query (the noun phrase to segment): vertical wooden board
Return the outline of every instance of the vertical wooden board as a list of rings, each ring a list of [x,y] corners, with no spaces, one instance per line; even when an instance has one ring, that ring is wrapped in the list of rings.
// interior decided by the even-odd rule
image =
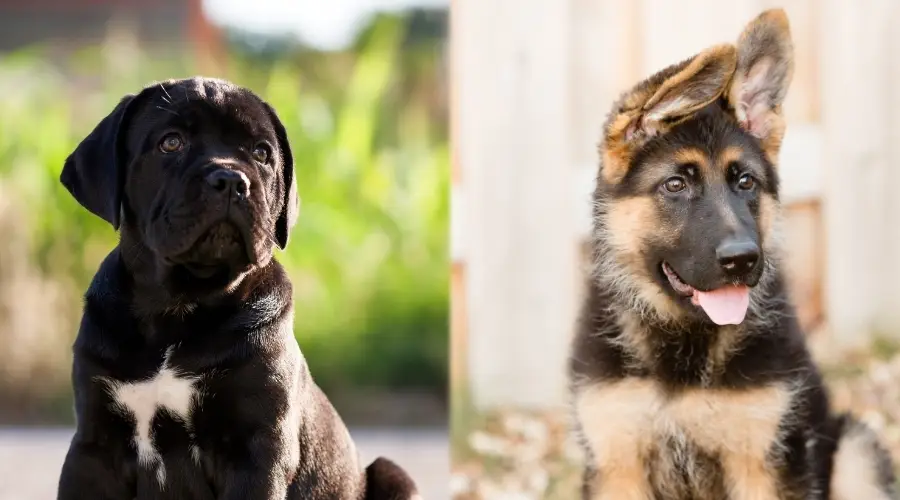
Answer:
[[[819,31],[821,23],[818,0],[761,0],[759,10],[778,7],[784,8],[789,19],[794,48],[795,64],[793,81],[784,106],[785,115],[789,123],[819,122],[820,83],[819,64]]]
[[[886,317],[895,315],[890,310],[900,308],[900,295],[893,292],[893,280],[887,279],[893,271],[885,268],[884,263],[894,261],[896,256],[890,253],[889,241],[898,228],[896,221],[887,219],[892,175],[896,168],[888,145],[894,125],[891,114],[897,112],[885,106],[895,86],[885,71],[894,57],[889,43],[896,29],[891,13],[894,8],[890,0],[875,0],[866,3],[866,8],[841,0],[822,0],[821,5],[822,25],[828,28],[820,31],[824,143],[825,189],[823,213],[826,226],[827,270],[825,290],[829,329],[839,345],[850,347],[864,343],[875,329],[882,327]]]
[[[900,22],[900,4],[892,1],[886,8],[884,15],[891,28],[886,35],[887,51],[888,56],[880,62],[883,66],[881,71],[882,77],[888,81],[892,90],[882,106],[883,112],[888,115],[889,127],[886,136],[889,173],[886,175],[889,180],[883,187],[888,191],[886,213],[887,224],[884,229],[888,232],[888,247],[885,261],[880,267],[885,271],[882,294],[893,303],[886,306],[885,319],[888,326],[886,333],[900,339],[900,294],[897,290],[897,285],[900,281],[900,266],[894,265],[900,257],[900,199],[892,182],[900,171],[900,119],[898,115],[900,111],[900,72],[900,31],[897,27]]]
[[[458,211],[462,206],[453,205],[451,209],[451,220],[449,262],[451,275],[450,286],[451,315],[450,320],[450,395],[456,394],[465,389],[467,384],[466,374],[467,366],[467,335],[468,327],[465,307],[466,289],[463,241],[464,235],[458,226],[461,221]],[[456,145],[459,138],[457,108],[458,101],[455,82],[451,81],[449,88],[450,109],[451,189],[453,193],[461,193],[463,178]],[[450,74],[454,74],[460,68],[454,41],[461,28],[456,17],[453,13],[459,6],[461,0],[452,0],[451,5],[450,16],[450,40],[449,44]],[[464,203],[460,196],[450,196],[450,204]]]
[[[598,161],[597,147],[603,124],[614,101],[629,87],[637,82],[640,77],[641,34],[639,30],[638,2],[623,2],[619,0],[572,0],[573,11],[571,32],[571,100],[572,120],[570,164],[574,166],[596,165]]]
[[[451,268],[451,306],[450,329],[451,333],[450,344],[450,394],[458,394],[463,390],[467,390],[467,351],[468,346],[466,325],[467,321],[465,294],[466,290],[465,283],[465,266],[461,263],[452,263]]]
[[[641,0],[642,33],[644,34],[642,75],[647,76],[693,55],[714,44],[735,42],[745,24],[759,12],[759,0],[737,0],[725,2],[717,0],[688,0],[675,2],[667,0]]]
[[[459,138],[458,82],[453,77],[461,68],[460,53],[456,41],[460,37],[464,27],[460,25],[459,17],[456,13],[462,4],[462,0],[451,0],[451,6],[449,14],[449,39],[448,43],[449,75],[449,104],[451,168],[451,183],[455,186],[462,184],[462,171],[457,146]]]
[[[570,16],[568,2],[549,0],[522,2],[512,0],[460,2],[454,12],[461,29],[454,33],[459,65],[453,76],[457,86],[458,139],[457,148],[465,181],[466,201],[465,217],[468,330],[468,370],[474,403],[480,407],[512,404],[538,407],[565,401],[565,360],[568,349],[567,334],[574,324],[576,244],[571,213],[571,178],[565,174],[569,148],[569,54],[568,35]]]
[[[791,298],[796,307],[801,326],[807,332],[822,319],[822,268],[825,250],[822,244],[821,209],[819,201],[805,201],[784,207],[784,231],[785,249],[784,268],[788,282]]]

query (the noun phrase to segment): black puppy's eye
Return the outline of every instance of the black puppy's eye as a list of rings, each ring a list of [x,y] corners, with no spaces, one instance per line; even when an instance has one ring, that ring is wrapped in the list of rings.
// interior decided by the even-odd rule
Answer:
[[[752,189],[755,185],[755,181],[753,177],[749,174],[743,174],[739,179],[737,184],[740,189],[744,190],[748,190]]]
[[[252,154],[253,158],[257,161],[261,163],[266,163],[270,156],[270,154],[268,146],[264,144],[259,144],[253,149]]]
[[[681,191],[685,189],[686,185],[685,181],[679,177],[673,177],[668,179],[664,182],[663,186],[665,190],[671,193],[676,193]]]
[[[164,153],[173,153],[181,150],[184,146],[184,140],[178,133],[170,133],[163,137],[159,144],[159,149]]]

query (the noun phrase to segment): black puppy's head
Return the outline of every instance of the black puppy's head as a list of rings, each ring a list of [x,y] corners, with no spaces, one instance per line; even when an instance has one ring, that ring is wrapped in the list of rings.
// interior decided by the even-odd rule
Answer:
[[[766,274],[768,250],[774,250],[772,228],[778,201],[777,157],[784,131],[781,107],[792,74],[792,50],[787,20],[782,10],[770,10],[760,15],[746,27],[736,46],[730,44],[713,47],[638,84],[618,102],[605,128],[601,146],[602,162],[596,194],[596,235],[601,249],[598,270],[637,306],[664,318],[677,318],[686,315],[722,324],[742,323],[757,285]]]
[[[122,252],[151,252],[150,264],[157,280],[171,287],[216,289],[228,284],[245,273],[268,264],[275,244],[284,249],[296,218],[298,202],[293,172],[293,158],[283,125],[272,108],[252,92],[225,81],[201,77],[153,84],[135,95],[125,96],[113,111],[96,126],[67,159],[60,180],[81,205],[122,231]]]

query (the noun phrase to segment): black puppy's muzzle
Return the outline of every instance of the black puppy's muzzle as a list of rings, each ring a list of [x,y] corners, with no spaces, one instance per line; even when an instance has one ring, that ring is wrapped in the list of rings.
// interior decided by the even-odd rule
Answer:
[[[216,167],[211,172],[207,173],[204,179],[207,188],[213,195],[231,197],[238,200],[246,199],[249,195],[250,191],[250,181],[246,174],[237,170],[221,167]]]
[[[239,168],[239,164],[222,161],[211,161],[198,166],[196,174],[189,181],[188,189],[173,194],[173,200],[177,200],[183,216],[166,218],[166,225],[159,239],[163,242],[164,254],[169,262],[183,265],[195,276],[204,278],[214,275],[224,268],[233,269],[260,262],[261,257],[257,247],[254,227],[258,220],[251,197],[253,183],[250,176]],[[193,196],[188,193],[199,193]]]

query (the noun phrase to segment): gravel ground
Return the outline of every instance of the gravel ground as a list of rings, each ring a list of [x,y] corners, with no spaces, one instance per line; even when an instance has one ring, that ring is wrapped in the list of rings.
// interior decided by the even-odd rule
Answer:
[[[0,500],[55,500],[57,478],[72,434],[71,429],[32,429],[0,428]],[[351,429],[363,459],[367,463],[380,455],[387,456],[406,468],[417,482],[425,500],[443,500],[449,498],[449,457],[447,432],[442,430]]]
[[[569,417],[564,409],[553,411],[524,411],[508,408],[480,415],[470,416],[464,432],[453,439],[453,470],[451,480],[451,494],[455,500],[570,500],[579,496],[582,455],[569,432]],[[832,396],[832,404],[836,409],[849,410],[876,430],[894,457],[895,465],[900,466],[900,349],[896,343],[876,342],[867,350],[842,354],[834,352],[824,336],[810,340],[810,347],[822,370]]]

